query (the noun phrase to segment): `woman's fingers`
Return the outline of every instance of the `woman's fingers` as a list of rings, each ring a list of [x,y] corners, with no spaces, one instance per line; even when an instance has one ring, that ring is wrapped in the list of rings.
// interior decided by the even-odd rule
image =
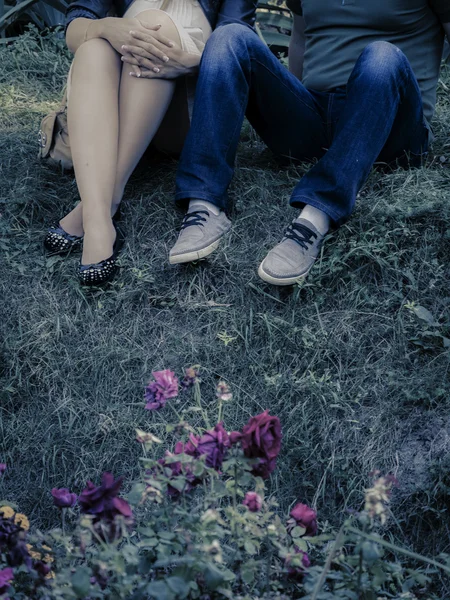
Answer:
[[[144,32],[138,31],[132,30],[134,31],[130,31],[131,36],[136,39],[144,42],[151,43],[157,41],[161,44],[170,48],[176,47],[173,41],[162,34],[157,30],[153,34],[148,34]],[[145,23],[141,23],[142,26],[146,27]]]
[[[122,50],[127,53],[132,54],[137,58],[140,57],[152,60],[156,58],[163,62],[168,62],[169,58],[164,52],[158,49],[155,45],[151,44],[145,44],[145,47],[130,45],[126,45],[122,46]]]
[[[156,73],[160,73],[160,68],[154,63],[151,60],[139,57],[139,58],[132,56],[128,55],[124,55],[121,59],[123,62],[133,66],[141,67],[140,72],[144,70],[148,70]]]

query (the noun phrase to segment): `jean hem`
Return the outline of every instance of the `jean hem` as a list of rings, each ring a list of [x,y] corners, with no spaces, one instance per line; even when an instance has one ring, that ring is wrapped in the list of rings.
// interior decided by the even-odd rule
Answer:
[[[203,200],[212,204],[213,204],[222,210],[226,210],[228,204],[222,198],[218,198],[211,195],[200,192],[190,191],[188,192],[177,192],[175,195],[175,203],[182,206],[191,200]]]
[[[348,217],[340,215],[334,211],[327,205],[322,202],[315,197],[310,197],[303,194],[297,195],[292,195],[290,201],[290,206],[297,208],[302,208],[306,205],[312,206],[325,213],[332,220],[334,225],[338,226],[342,224]]]

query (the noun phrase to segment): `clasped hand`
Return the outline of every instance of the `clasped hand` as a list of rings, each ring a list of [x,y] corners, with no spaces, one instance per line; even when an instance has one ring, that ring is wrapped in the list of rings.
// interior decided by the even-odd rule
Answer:
[[[130,76],[145,78],[159,78],[172,79],[192,71],[199,63],[199,57],[183,51],[181,47],[160,32],[160,25],[152,26],[140,22],[141,27],[137,30],[130,30],[131,42],[121,46],[122,61],[130,65],[132,69]]]

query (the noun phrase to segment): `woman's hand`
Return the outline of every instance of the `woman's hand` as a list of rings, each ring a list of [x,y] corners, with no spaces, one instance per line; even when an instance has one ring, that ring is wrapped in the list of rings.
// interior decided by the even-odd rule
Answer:
[[[173,46],[173,42],[168,38],[159,32],[161,25],[157,25],[153,26],[141,23],[138,19],[120,18],[114,18],[110,17],[102,20],[101,33],[101,37],[109,42],[114,49],[122,55],[126,53],[125,47],[131,45],[140,47],[144,43],[148,46],[150,40],[153,48],[154,56],[158,58],[162,63],[166,57],[165,50]],[[139,35],[141,39],[145,38],[146,42],[141,42],[139,39],[135,38],[133,34]]]
[[[173,79],[177,77],[195,72],[200,62],[200,56],[183,51],[181,47],[173,42],[171,42],[171,48],[166,48],[163,52],[164,56],[161,56],[161,48],[156,43],[152,32],[144,33],[132,30],[133,43],[124,45],[122,51],[123,52],[122,61],[131,65],[135,71],[129,74],[136,77],[149,78],[156,78]]]

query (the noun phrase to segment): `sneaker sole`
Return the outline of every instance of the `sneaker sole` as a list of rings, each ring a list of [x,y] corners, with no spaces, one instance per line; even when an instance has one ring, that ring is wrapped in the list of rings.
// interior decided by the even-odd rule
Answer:
[[[299,276],[288,278],[276,278],[270,275],[264,271],[263,267],[263,263],[261,263],[258,269],[258,274],[261,279],[266,282],[276,286],[289,286],[294,285],[304,280],[309,273],[311,268],[305,273]]]
[[[208,246],[199,250],[177,255],[173,256],[169,256],[169,264],[179,264],[193,262],[205,258],[214,252],[218,247],[220,243],[220,239],[214,242]]]

